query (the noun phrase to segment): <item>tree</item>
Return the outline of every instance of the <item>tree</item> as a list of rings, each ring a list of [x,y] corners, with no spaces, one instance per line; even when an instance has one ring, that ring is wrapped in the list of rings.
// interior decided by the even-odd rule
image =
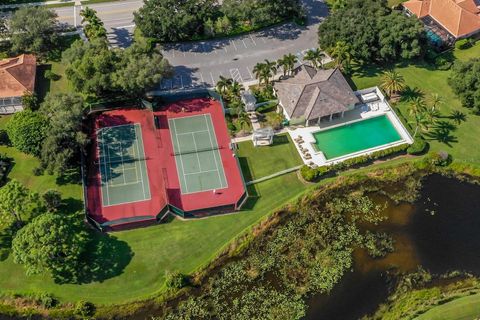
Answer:
[[[325,54],[318,48],[314,49],[311,49],[307,51],[304,57],[304,60],[309,61],[314,68],[317,69],[323,67],[323,59],[325,58]]]
[[[12,17],[9,24],[10,30],[10,38],[12,45],[12,51],[19,52],[33,53],[40,56],[44,56],[47,52],[56,47],[58,39],[56,28],[56,20],[57,16],[55,12],[46,8],[45,6],[23,6],[15,12]]]
[[[86,43],[80,40],[75,41],[70,48],[63,52],[62,57],[62,62],[66,67],[66,76],[72,84],[75,90],[86,94],[98,96],[114,89],[114,85],[111,76],[118,62],[118,59],[114,52],[108,48],[108,44],[103,39],[94,39]]]
[[[213,17],[213,13],[216,7],[216,1],[212,0],[145,0],[142,8],[133,14],[135,23],[145,36],[155,38],[162,42],[175,41],[190,39],[194,35],[200,35],[204,33],[203,27],[206,20]]]
[[[455,93],[460,99],[464,107],[469,108],[476,114],[480,114],[480,58],[476,58],[465,62],[459,61],[455,62],[450,76],[448,80],[449,84]]]
[[[269,80],[265,79],[266,72],[265,69],[266,69],[266,65],[263,63],[258,63],[254,66],[253,71],[255,78],[259,80],[259,83],[261,86],[262,82],[266,82]]]
[[[291,54],[284,55],[283,59],[284,59],[287,66],[288,73],[290,74],[293,72],[295,65],[298,61],[298,59],[295,55],[290,53]]]
[[[328,50],[331,56],[335,61],[336,67],[337,67],[345,71],[349,71],[350,69],[351,62],[352,58],[351,51],[351,47],[344,42],[340,41],[335,43],[335,46]]]
[[[41,158],[42,166],[50,172],[64,173],[66,169],[77,167],[80,153],[87,140],[86,135],[81,131],[84,106],[82,97],[76,94],[70,93],[66,94],[56,93],[49,93],[40,108],[39,112],[49,119],[50,128],[47,133],[41,151]]]
[[[173,76],[173,69],[167,60],[163,56],[159,50],[155,48],[150,50],[146,42],[137,42],[123,51],[117,52],[119,59],[119,63],[115,66],[116,70],[113,74],[112,78],[114,89],[119,90],[131,97],[140,97],[148,90],[159,84],[163,78],[167,78]]]
[[[248,114],[245,112],[243,111],[238,114],[238,121],[237,119],[238,124],[242,130],[246,130],[248,127],[250,123],[250,120]]]
[[[41,207],[38,201],[38,195],[29,191],[26,187],[16,180],[13,179],[0,189],[0,217],[1,221],[0,225],[10,225],[11,223],[15,223],[19,226],[26,221],[33,215],[37,214]]]
[[[80,11],[80,15],[82,18],[82,24],[84,24],[84,31],[87,38],[91,40],[96,38],[100,38],[106,40],[107,38],[107,32],[101,19],[97,16],[97,12],[95,10],[88,7],[86,7]]]
[[[216,85],[216,88],[222,95],[225,94],[229,87],[233,82],[233,79],[220,76],[218,81]]]
[[[244,89],[244,88],[241,84],[234,80],[228,89],[228,93],[230,97],[230,99],[239,98],[241,93]]]
[[[431,93],[428,98],[428,102],[431,107],[432,112],[433,111],[436,111],[439,105],[440,105],[444,103],[443,99],[440,95],[436,93]]]
[[[350,53],[354,61],[361,63],[374,63],[380,61],[393,61],[401,59],[409,59],[422,55],[425,35],[422,23],[415,17],[408,17],[399,12],[393,11],[387,6],[387,0],[350,0],[345,2],[322,22],[319,27],[319,47],[326,49],[334,48],[338,42],[346,44],[351,47]]]
[[[36,110],[38,107],[38,99],[35,93],[33,92],[25,91],[23,96],[22,97],[22,106],[25,108],[23,109]]]
[[[425,116],[425,112],[424,114],[426,108],[424,100],[418,97],[416,97],[410,102],[408,110],[409,111],[409,115],[414,118],[413,123],[414,123],[416,127],[415,126],[414,138],[418,132],[419,127],[420,128],[425,128],[427,125],[428,120]]]
[[[53,189],[49,189],[51,190],[47,190],[42,196],[42,199],[45,204],[46,209],[50,212],[54,212],[58,210],[62,203],[61,194],[59,191]]]
[[[385,71],[381,78],[381,83],[380,87],[386,92],[388,96],[392,96],[399,93],[405,89],[406,87],[405,81],[402,75],[397,72],[393,70],[389,71]]]
[[[79,218],[80,214],[68,215],[64,216],[52,213],[45,213],[35,218],[27,225],[18,231],[12,242],[12,246],[13,262],[24,265],[27,275],[41,274],[46,271],[50,272],[56,281],[75,278],[82,255],[85,251],[88,240],[88,234],[83,228],[81,219]]]
[[[283,77],[287,77],[286,76],[288,72],[288,63],[285,58],[285,55],[284,57],[277,60],[277,67],[282,69],[283,75]]]
[[[272,62],[266,59],[264,61],[264,70],[263,68],[265,83],[268,87],[268,85],[270,81],[270,77],[274,77],[277,72],[277,67],[276,63],[272,61]]]
[[[25,110],[14,114],[7,124],[6,128],[8,136],[13,146],[22,152],[36,156],[40,155],[41,148],[48,130],[48,120],[38,113],[30,110]]]

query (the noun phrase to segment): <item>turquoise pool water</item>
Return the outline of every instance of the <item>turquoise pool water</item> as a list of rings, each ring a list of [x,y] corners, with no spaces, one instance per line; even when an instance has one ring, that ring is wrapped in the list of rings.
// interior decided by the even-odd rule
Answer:
[[[364,150],[380,146],[401,140],[402,138],[386,115],[376,117],[329,129],[322,131],[314,132],[313,135],[316,141],[316,145],[317,149],[323,152],[327,160],[339,157]]]

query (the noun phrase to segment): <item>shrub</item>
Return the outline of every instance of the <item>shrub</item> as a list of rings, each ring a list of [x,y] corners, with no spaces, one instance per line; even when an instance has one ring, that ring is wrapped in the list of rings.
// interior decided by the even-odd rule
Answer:
[[[40,155],[40,151],[48,129],[47,120],[41,115],[39,113],[28,110],[24,110],[13,115],[13,116],[8,122],[6,127],[9,139],[11,140],[13,146],[22,152],[36,156]]]
[[[169,288],[175,289],[179,289],[184,287],[188,285],[188,277],[180,272],[176,271],[177,272],[167,272],[166,277],[166,286]]]
[[[427,156],[424,158],[424,162],[431,165],[436,166],[440,166],[442,167],[447,166],[451,163],[452,159],[452,158],[447,152],[443,151],[439,151],[437,152],[429,152]]]
[[[316,180],[317,178],[317,171],[314,169],[306,165],[305,165],[301,167],[300,172],[302,177],[307,181],[311,182]]]
[[[78,301],[75,307],[75,311],[74,311],[76,315],[84,317],[90,317],[94,315],[96,309],[93,303],[86,301]]]
[[[44,76],[45,78],[49,80],[56,81],[60,79],[60,76],[57,74],[56,74],[50,70],[46,70]]]
[[[425,140],[418,138],[417,138],[412,145],[410,145],[407,149],[407,153],[411,155],[415,155],[422,154],[427,148],[428,144]]]
[[[35,295],[34,300],[35,298],[36,303],[42,306],[47,309],[55,307],[58,303],[58,300],[50,293],[39,293]]]
[[[9,145],[10,143],[6,130],[2,129],[0,129],[0,145]]]

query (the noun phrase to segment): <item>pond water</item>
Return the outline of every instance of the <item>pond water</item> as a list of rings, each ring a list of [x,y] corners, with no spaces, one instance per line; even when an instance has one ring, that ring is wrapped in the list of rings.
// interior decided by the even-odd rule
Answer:
[[[388,278],[385,272],[392,268],[405,272],[415,270],[420,265],[434,273],[444,273],[451,270],[464,270],[480,276],[480,186],[437,175],[432,175],[425,179],[419,199],[412,205],[403,203],[396,205],[385,197],[375,196],[375,201],[379,203],[388,203],[384,213],[390,218],[376,228],[385,231],[395,237],[395,252],[382,259],[370,259],[362,249],[355,252],[355,265],[352,272],[348,273],[329,295],[317,295],[310,299],[306,320],[316,319],[343,320],[357,319],[366,314],[373,313],[388,295]]]

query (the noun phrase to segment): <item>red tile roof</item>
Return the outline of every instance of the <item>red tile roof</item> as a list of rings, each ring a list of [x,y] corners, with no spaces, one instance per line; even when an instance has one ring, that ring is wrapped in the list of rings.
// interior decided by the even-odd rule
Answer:
[[[0,98],[23,96],[25,91],[34,92],[36,69],[36,57],[33,55],[24,54],[17,57],[0,60]]]
[[[403,6],[418,17],[422,18],[429,16],[443,27],[454,36],[458,38],[464,36],[480,31],[480,8],[478,0],[411,0],[404,3]]]

